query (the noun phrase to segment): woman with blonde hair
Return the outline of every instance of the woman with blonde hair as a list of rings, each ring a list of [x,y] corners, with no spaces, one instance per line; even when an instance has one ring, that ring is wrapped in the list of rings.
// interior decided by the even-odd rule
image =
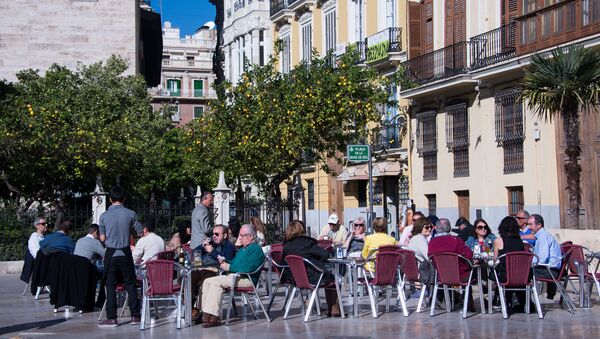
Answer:
[[[254,227],[257,232],[257,241],[259,245],[264,246],[266,243],[267,229],[263,222],[258,217],[254,216],[253,216],[251,217],[250,218],[250,222]]]
[[[317,267],[325,271],[321,284],[326,285],[334,281],[334,275],[327,270],[326,265],[329,254],[326,250],[318,246],[317,240],[305,235],[306,231],[303,222],[298,220],[293,220],[287,226],[285,234],[285,241],[283,245],[282,257],[285,261],[286,256],[291,255],[295,255],[300,256],[309,260]],[[340,317],[340,312],[336,290],[334,289],[325,289],[325,294],[328,307],[328,316]],[[320,273],[313,269],[307,265],[306,267],[308,278],[311,284],[316,284],[319,279]]]
[[[387,234],[387,228],[388,224],[387,219],[382,217],[378,217],[373,220],[372,225],[374,233],[365,237],[365,242],[361,253],[363,258],[367,258],[372,251],[376,251],[379,247],[387,245],[397,245],[397,241],[392,237]],[[369,264],[366,266],[369,271],[373,271],[374,269],[373,265]]]

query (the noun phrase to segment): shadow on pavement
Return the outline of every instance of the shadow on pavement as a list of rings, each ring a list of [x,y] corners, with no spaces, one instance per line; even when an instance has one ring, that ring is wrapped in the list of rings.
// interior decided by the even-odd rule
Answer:
[[[4,327],[0,327],[0,335],[2,335],[15,332],[19,332],[29,330],[36,328],[38,329],[42,329],[61,323],[66,321],[66,319],[52,319],[54,320],[39,321],[13,325]]]

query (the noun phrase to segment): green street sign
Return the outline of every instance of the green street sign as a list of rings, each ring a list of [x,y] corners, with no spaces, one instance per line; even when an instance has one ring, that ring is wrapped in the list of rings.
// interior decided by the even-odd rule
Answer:
[[[364,162],[369,160],[369,146],[367,145],[348,145],[347,148],[347,157],[348,161],[355,162]]]

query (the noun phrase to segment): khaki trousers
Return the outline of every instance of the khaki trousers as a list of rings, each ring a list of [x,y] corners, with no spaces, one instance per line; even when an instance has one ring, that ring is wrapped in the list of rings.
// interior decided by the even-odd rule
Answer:
[[[224,289],[231,287],[232,281],[234,274],[227,274],[229,275],[224,275],[208,278],[203,282],[202,291],[202,309],[203,313],[207,313],[219,317],[220,315],[220,307],[221,299]],[[238,278],[237,287],[251,287],[253,286],[251,281],[245,278]]]

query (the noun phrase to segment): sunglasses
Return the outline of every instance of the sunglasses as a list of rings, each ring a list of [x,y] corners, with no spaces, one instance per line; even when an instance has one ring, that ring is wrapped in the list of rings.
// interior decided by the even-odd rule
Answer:
[[[45,225],[48,223],[44,222],[41,222],[37,224],[41,225]]]
[[[489,226],[479,225],[475,227],[477,228],[476,229],[480,230],[483,229],[487,229],[488,227]]]
[[[211,235],[216,236],[218,237],[220,234],[221,233],[213,232],[214,233]]]
[[[427,225],[423,227],[423,228],[428,230],[433,228],[433,226],[431,225]]]
[[[358,224],[354,224],[355,229],[356,228],[358,227],[362,227],[365,225],[362,223]]]

